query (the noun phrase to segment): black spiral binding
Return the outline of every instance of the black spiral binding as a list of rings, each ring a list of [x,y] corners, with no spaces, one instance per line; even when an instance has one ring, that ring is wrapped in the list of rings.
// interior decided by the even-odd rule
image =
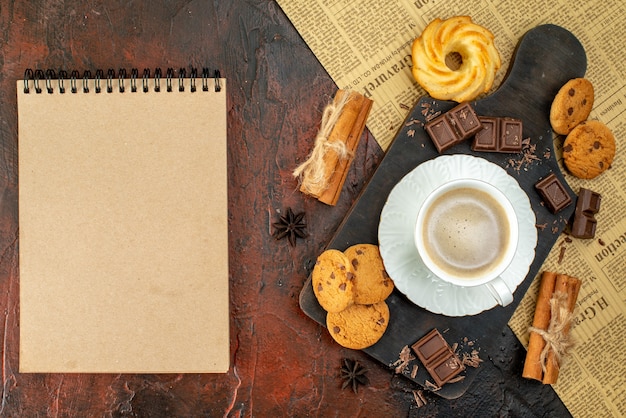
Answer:
[[[142,88],[144,93],[147,93],[149,90],[149,83],[148,81],[150,77],[150,69],[146,68],[147,69],[144,69],[142,81]]]
[[[103,77],[104,73],[102,69],[98,69],[97,71],[96,69],[95,84],[95,92],[97,93],[101,93],[101,81]]]
[[[166,88],[167,92],[171,92],[172,90],[172,79],[174,72],[173,68],[168,68],[166,72]]]
[[[39,69],[35,70],[29,68],[25,70],[23,82],[23,90],[24,94],[30,94],[33,89],[36,94],[40,94],[45,90],[49,95],[54,93],[54,82],[56,78],[59,94],[66,93],[65,81],[69,79],[69,90],[73,95],[79,92],[79,83],[83,82],[80,90],[84,93],[90,93],[89,82],[92,78],[92,71],[84,70],[82,76],[78,70],[71,70],[69,77],[67,71],[61,70],[57,73],[52,69],[43,70]],[[100,69],[95,70],[94,87],[96,95],[102,92],[113,93],[114,89],[114,79],[117,79],[118,92],[122,93],[126,91],[126,79],[130,81],[130,92],[135,93],[140,91],[146,93],[150,90],[151,71],[147,68],[143,70],[140,90],[138,86],[139,70],[135,68],[131,69],[129,78],[126,69],[122,68],[117,71],[108,68],[105,79],[104,70]],[[199,76],[197,68],[191,67],[188,78],[186,68],[181,67],[177,72],[172,68],[167,68],[165,75],[166,87],[167,92],[173,92],[173,80],[178,78],[178,92],[185,92],[185,79],[189,78],[190,82],[189,88],[192,93],[198,91],[196,80]],[[209,91],[209,79],[214,78],[214,92],[221,92],[220,70],[214,70],[212,76],[210,69],[204,67],[201,72],[201,90],[205,92]],[[154,92],[161,92],[161,79],[163,75],[161,68],[155,68],[154,73]],[[105,90],[102,89],[102,82],[104,78]]]
[[[79,72],[76,70],[72,70],[70,76],[70,89],[71,93],[77,93],[76,81],[80,76]]]

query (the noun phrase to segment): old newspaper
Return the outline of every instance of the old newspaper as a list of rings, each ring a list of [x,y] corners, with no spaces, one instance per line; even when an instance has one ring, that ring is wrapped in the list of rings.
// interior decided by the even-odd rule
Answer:
[[[467,0],[463,2],[440,0],[318,0],[309,2],[278,0],[278,2],[339,88],[352,88],[373,99],[374,105],[368,120],[368,127],[382,148],[386,149],[411,107],[424,92],[414,81],[411,74],[411,43],[432,19],[466,15],[493,32],[504,64],[493,88],[500,84],[516,43],[526,31],[539,24],[552,23],[565,27],[577,36],[585,48],[588,61],[586,77],[594,84],[596,97],[591,117],[602,121],[612,129],[617,142],[617,152],[612,168],[594,180],[579,180],[564,171],[568,182],[576,193],[581,186],[603,195],[595,239],[583,240],[561,236],[541,269],[572,275],[581,279],[583,284],[578,300],[572,334],[578,344],[566,363],[554,388],[574,416],[624,416],[626,412],[626,302],[626,167],[624,162],[626,129],[626,66],[622,56],[624,44],[626,15],[622,0],[606,0],[602,2],[558,0],[551,2],[536,0]],[[528,341],[528,328],[532,322],[538,283],[537,279],[524,297],[509,324],[524,346]]]

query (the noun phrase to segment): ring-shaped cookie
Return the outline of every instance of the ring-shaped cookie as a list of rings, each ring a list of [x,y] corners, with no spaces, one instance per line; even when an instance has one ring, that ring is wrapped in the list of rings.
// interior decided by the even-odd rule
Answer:
[[[416,81],[434,98],[442,100],[452,100],[458,102],[469,101],[486,92],[492,87],[496,73],[501,65],[500,57],[494,43],[494,35],[487,29],[472,22],[469,16],[457,16],[446,20],[435,19],[426,27],[420,37],[416,38],[412,45],[412,73]],[[450,61],[451,57],[460,58],[460,62],[455,63]]]

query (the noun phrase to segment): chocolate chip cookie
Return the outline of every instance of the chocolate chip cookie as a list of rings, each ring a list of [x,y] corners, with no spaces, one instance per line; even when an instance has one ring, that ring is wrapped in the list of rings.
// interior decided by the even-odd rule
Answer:
[[[348,257],[341,251],[333,249],[329,249],[321,253],[318,257],[312,273],[312,284],[315,296],[322,307],[328,312],[339,312],[345,309],[354,303],[353,292],[353,287],[354,271]]]
[[[373,244],[356,244],[345,250],[344,253],[349,259],[354,271],[354,297],[355,303],[364,304],[373,304],[384,300],[392,293],[394,286],[393,281],[388,275],[384,267],[378,246]]]
[[[383,335],[387,328],[389,321],[389,308],[384,300],[375,304],[365,305],[355,304],[340,312],[327,314],[326,322],[329,333],[335,341],[344,347],[354,349],[361,349],[366,348],[376,343]]]
[[[592,84],[589,80],[582,78],[577,78],[569,80],[559,91],[552,102],[550,112],[550,122],[555,133],[563,135],[567,135],[580,123],[587,119],[593,106],[594,100],[594,89]]]
[[[590,120],[579,123],[568,135],[564,143],[563,152],[564,163],[567,168],[574,176],[585,179],[591,179],[597,176],[609,168],[613,161],[616,150],[615,137],[609,128],[601,122],[596,120]]]

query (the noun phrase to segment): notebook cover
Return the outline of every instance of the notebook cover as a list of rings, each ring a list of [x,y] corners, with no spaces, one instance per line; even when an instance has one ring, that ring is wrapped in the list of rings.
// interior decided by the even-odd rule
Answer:
[[[24,92],[23,80],[17,82],[19,134],[20,372],[184,373],[189,372],[226,372],[229,367],[229,339],[226,122],[226,81],[221,79],[221,92],[196,90],[154,92],[152,83],[149,92],[94,92],[94,80],[89,80],[90,93],[82,92],[82,87],[75,93]]]

